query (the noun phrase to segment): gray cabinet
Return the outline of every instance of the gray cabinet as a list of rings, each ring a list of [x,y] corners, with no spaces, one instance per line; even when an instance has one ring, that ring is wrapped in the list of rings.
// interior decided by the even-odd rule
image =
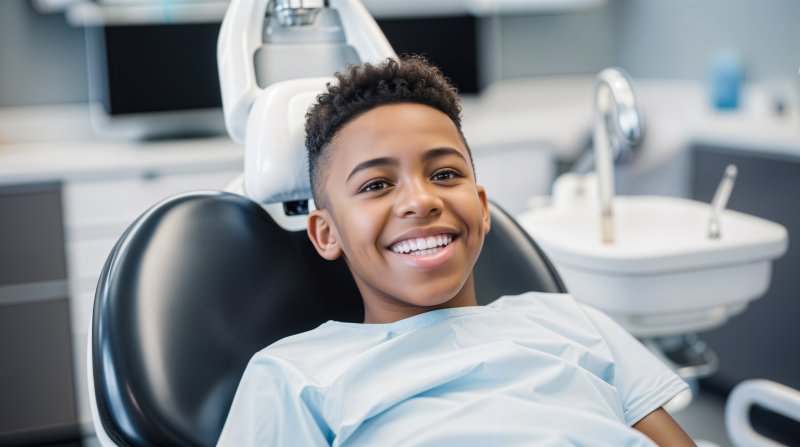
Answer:
[[[77,439],[80,434],[76,411],[70,328],[70,321],[62,217],[60,184],[55,183],[0,187],[0,445],[28,443],[48,443]]]
[[[717,373],[709,379],[711,385],[729,389],[741,381],[750,378],[766,378],[800,389],[800,352],[797,347],[800,340],[800,242],[800,157],[703,145],[697,145],[693,152],[692,192],[695,199],[708,202],[712,197],[726,165],[731,162],[737,164],[739,173],[729,204],[729,208],[774,221],[786,227],[789,234],[789,247],[786,255],[774,263],[771,285],[766,295],[755,301],[741,314],[720,328],[701,334],[702,338],[716,351],[720,358],[720,367]]]
[[[79,130],[88,129],[87,110],[82,106],[37,109],[32,113],[0,110],[2,124],[11,123],[21,131],[4,126],[15,139],[0,141],[0,446],[30,442],[54,443],[72,431],[89,437],[93,430],[87,375],[87,345],[95,291],[103,265],[117,239],[140,214],[160,200],[180,192],[202,189],[223,189],[242,173],[243,149],[225,137],[134,142],[95,139]],[[74,126],[78,132],[63,131]],[[37,133],[47,134],[41,141]]]
[[[55,183],[0,187],[0,286],[58,280],[65,281],[66,271],[64,253],[64,237],[62,229],[62,218],[60,185]]]

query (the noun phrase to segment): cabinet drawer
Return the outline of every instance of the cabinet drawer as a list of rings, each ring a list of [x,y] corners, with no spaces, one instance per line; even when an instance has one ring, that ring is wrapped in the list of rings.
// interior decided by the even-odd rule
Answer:
[[[220,171],[186,174],[160,175],[120,180],[70,182],[64,185],[64,210],[66,227],[72,232],[77,229],[114,226],[124,228],[150,207],[162,200],[175,194],[188,191],[206,189],[221,190],[239,175],[241,171]]]
[[[43,184],[39,185],[12,186],[0,187],[0,286],[45,281],[62,280],[66,278],[64,255],[64,236],[62,228],[61,190],[59,184]]]
[[[47,444],[47,439],[34,440],[36,436],[47,436],[48,430],[71,427],[75,427],[77,423],[71,345],[67,300],[63,298],[26,304],[0,306],[0,371],[2,378],[0,386],[0,445],[37,444]],[[24,431],[30,433],[31,439],[22,439]]]

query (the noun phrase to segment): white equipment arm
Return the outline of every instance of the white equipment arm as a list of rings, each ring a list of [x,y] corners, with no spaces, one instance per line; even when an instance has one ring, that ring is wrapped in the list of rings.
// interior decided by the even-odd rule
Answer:
[[[217,49],[221,89],[226,126],[232,139],[242,145],[245,140],[245,132],[248,113],[256,98],[262,91],[257,82],[253,56],[263,43],[264,27],[268,4],[268,0],[233,0],[230,5],[223,20]],[[354,48],[362,62],[377,62],[389,57],[398,57],[370,14],[359,0],[330,0],[330,7],[337,10],[345,35],[346,43]]]
[[[782,445],[759,434],[751,426],[748,415],[751,406],[757,405],[800,422],[800,391],[771,381],[760,379],[756,379],[743,382],[736,386],[728,399],[725,412],[726,426],[731,441],[737,447],[778,447]]]

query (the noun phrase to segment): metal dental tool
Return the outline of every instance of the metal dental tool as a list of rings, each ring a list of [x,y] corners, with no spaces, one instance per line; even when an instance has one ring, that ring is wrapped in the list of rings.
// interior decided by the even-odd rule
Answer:
[[[730,197],[738,172],[736,165],[730,163],[726,168],[722,179],[717,188],[712,201],[711,206],[712,211],[708,227],[708,237],[711,239],[719,239],[721,236],[720,215],[725,208]]]

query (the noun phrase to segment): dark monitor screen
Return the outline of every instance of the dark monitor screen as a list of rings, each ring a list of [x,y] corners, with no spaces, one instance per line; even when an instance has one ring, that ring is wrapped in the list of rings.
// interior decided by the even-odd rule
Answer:
[[[479,91],[476,21],[475,16],[458,16],[451,17],[377,19],[378,24],[395,50],[399,55],[408,54],[422,54],[441,69],[444,74],[452,80],[461,93],[475,93]]]
[[[222,107],[217,64],[217,45],[220,23],[179,23],[170,24],[114,25],[87,30],[92,69],[96,75],[93,89],[93,100],[101,103],[110,116],[156,112],[214,108]],[[451,78],[462,93],[475,93],[479,90],[476,42],[476,19],[471,16],[456,17],[395,19],[381,19],[377,22],[398,54],[424,54]]]
[[[220,23],[181,23],[183,24],[106,26],[93,31],[102,39],[97,47],[105,61],[96,68],[105,75],[96,99],[102,103],[109,115],[115,115],[212,108],[221,108],[221,102],[216,49]]]

